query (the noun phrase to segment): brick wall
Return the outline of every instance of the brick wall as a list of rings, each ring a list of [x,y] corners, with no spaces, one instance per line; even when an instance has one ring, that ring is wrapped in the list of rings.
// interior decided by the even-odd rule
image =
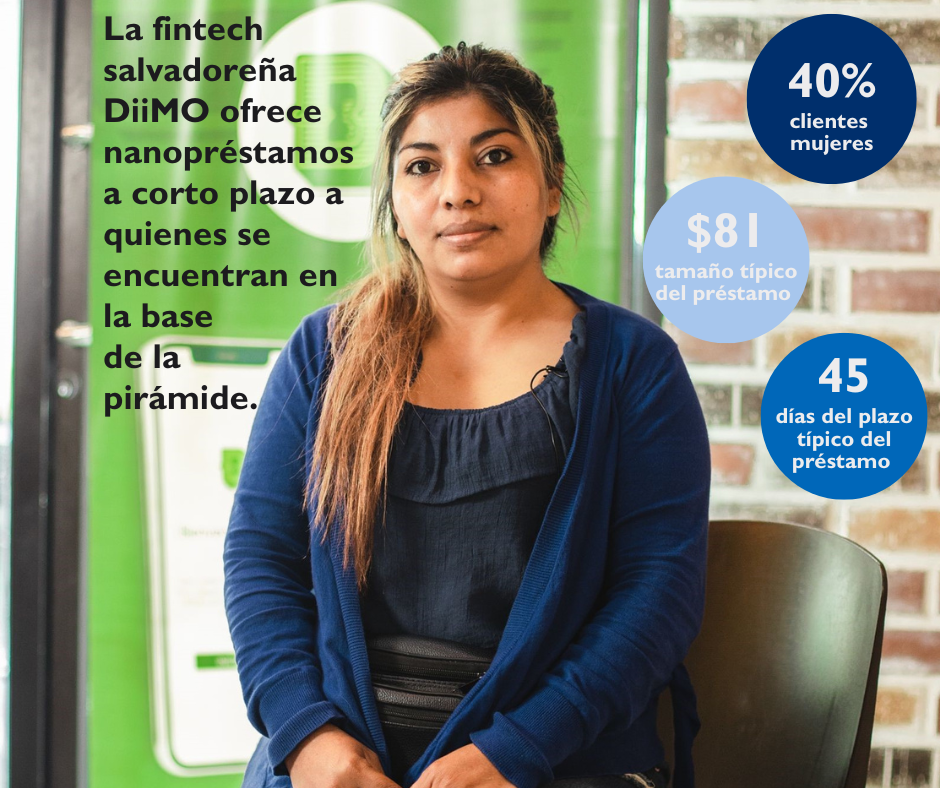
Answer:
[[[806,230],[811,251],[811,269],[807,287],[794,313],[775,330],[748,343],[713,344],[694,339],[669,326],[681,347],[697,386],[710,428],[714,462],[713,517],[748,517],[785,520],[825,528],[853,538],[877,554],[889,571],[889,602],[869,786],[940,786],[940,0],[869,2],[788,0],[673,0],[670,39],[670,115],[667,145],[667,177],[670,193],[696,180],[719,175],[743,176],[770,185],[794,207]],[[912,65],[918,89],[917,117],[906,146],[883,170],[859,182],[841,185],[812,185],[781,170],[758,147],[746,119],[746,87],[751,64],[764,44],[789,22],[816,13],[842,13],[868,19],[894,38]],[[918,373],[927,391],[929,414],[927,440],[918,461],[895,486],[879,494],[855,501],[830,501],[802,491],[780,473],[765,450],[760,431],[760,402],[764,386],[775,365],[796,345],[821,334],[841,331],[865,333],[886,342],[901,353]]]

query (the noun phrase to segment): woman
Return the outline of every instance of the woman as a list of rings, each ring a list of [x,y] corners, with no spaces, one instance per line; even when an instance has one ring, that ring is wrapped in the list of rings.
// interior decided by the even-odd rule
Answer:
[[[677,716],[676,786],[691,785],[689,750],[695,730],[694,699],[681,661],[698,629],[702,612],[710,453],[702,413],[675,344],[653,323],[546,277],[542,268],[566,197],[563,154],[552,91],[507,53],[460,44],[404,68],[386,100],[374,191],[373,269],[342,303],[306,317],[279,356],[258,409],[237,491],[225,548],[226,605],[250,720],[264,736],[246,772],[245,786],[475,788],[532,788],[554,780],[585,778],[591,784],[665,786],[664,754],[656,732],[656,700],[670,684]],[[366,638],[401,632],[496,649],[491,663],[415,763],[393,764],[373,692]]]

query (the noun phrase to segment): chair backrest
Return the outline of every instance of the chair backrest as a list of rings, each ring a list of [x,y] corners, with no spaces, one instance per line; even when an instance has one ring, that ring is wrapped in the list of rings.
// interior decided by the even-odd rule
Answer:
[[[888,584],[882,562],[853,542],[830,532],[798,525],[747,521],[715,521],[710,524],[706,605],[702,629],[685,662],[695,687],[702,726],[694,745],[696,788],[863,788],[867,772]],[[666,697],[660,702],[660,726],[664,740],[672,741]]]

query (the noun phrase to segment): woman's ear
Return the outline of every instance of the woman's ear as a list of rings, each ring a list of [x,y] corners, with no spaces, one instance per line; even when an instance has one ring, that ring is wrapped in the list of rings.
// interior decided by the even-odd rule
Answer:
[[[394,203],[390,201],[390,206],[394,224],[395,229],[398,236],[400,239],[407,241],[407,238],[401,223],[398,218],[395,210]]]
[[[550,187],[548,197],[548,207],[547,216],[555,216],[560,213],[561,203],[561,190],[557,187]]]
[[[555,216],[560,213],[561,205],[561,186],[550,186],[548,190],[548,216]],[[556,183],[563,184],[564,180],[564,164],[560,164],[557,169],[557,178]]]

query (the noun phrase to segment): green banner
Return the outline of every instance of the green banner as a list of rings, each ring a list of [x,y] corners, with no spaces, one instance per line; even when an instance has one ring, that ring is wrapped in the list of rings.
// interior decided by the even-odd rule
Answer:
[[[146,390],[222,392],[258,392],[279,347],[305,315],[333,299],[335,290],[361,273],[361,256],[379,106],[392,74],[403,64],[460,39],[510,49],[555,88],[570,170],[584,194],[578,233],[562,232],[549,274],[609,300],[618,300],[622,135],[621,78],[624,3],[601,0],[579,4],[551,0],[375,3],[218,0],[135,5],[94,0],[90,303],[94,340],[89,352],[88,483],[89,563],[88,759],[90,788],[174,786],[235,786],[256,734],[247,727],[230,647],[221,642],[221,537],[240,465],[251,411],[232,413],[230,423],[203,411],[144,412],[134,407],[134,395]],[[255,146],[316,148],[318,161],[226,163],[221,148]],[[254,106],[317,107],[322,116],[298,122],[222,120],[223,106],[239,111],[248,97]],[[187,716],[195,713],[238,718],[239,734],[225,735]],[[265,204],[263,188],[290,189],[296,198],[316,194],[311,204]],[[329,188],[341,188],[343,205],[325,206]],[[189,25],[190,40],[174,40],[175,24]],[[293,69],[297,81],[274,79],[285,65]],[[218,271],[218,284],[202,279],[204,270]],[[211,25],[221,25],[225,40],[213,40]],[[183,120],[202,111],[209,110],[201,122]]]

